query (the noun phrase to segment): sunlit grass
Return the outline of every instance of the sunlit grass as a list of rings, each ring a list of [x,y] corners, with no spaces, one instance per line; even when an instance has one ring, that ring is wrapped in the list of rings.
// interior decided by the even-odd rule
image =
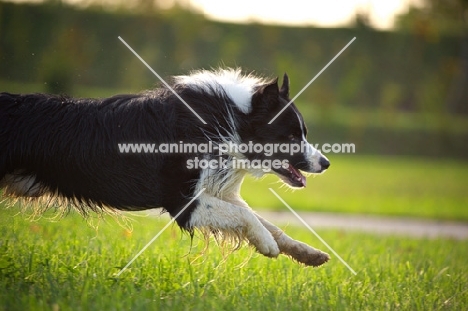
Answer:
[[[421,240],[334,231],[320,231],[321,236],[357,271],[356,277],[335,258],[321,268],[305,268],[283,256],[274,260],[255,254],[247,246],[226,257],[213,242],[206,253],[201,253],[204,244],[195,236],[192,249],[190,238],[174,226],[165,231],[118,279],[115,275],[166,223],[153,218],[133,217],[133,231],[118,225],[112,219],[99,223],[99,229],[88,225],[80,216],[72,214],[58,222],[51,222],[44,218],[32,223],[20,215],[14,216],[17,211],[0,209],[0,310],[247,310],[428,310],[437,309],[466,310],[468,306],[466,262],[468,251],[465,241],[441,240]],[[287,228],[290,235],[325,250],[323,246],[305,229]]]

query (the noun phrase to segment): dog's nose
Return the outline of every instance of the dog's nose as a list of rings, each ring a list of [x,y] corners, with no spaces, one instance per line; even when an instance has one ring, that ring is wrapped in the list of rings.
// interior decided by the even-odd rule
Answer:
[[[330,163],[326,158],[322,157],[321,157],[319,161],[319,163],[321,166],[322,170],[325,170],[329,168],[330,164]]]

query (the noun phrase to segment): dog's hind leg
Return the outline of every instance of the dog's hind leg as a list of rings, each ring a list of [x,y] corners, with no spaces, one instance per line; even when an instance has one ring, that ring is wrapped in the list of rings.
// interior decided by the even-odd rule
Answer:
[[[267,230],[272,234],[278,245],[281,253],[290,256],[294,259],[306,265],[313,266],[319,266],[326,262],[330,259],[329,255],[302,242],[295,240],[290,237],[279,228],[274,225],[260,216],[255,214],[258,219]]]
[[[207,229],[213,232],[221,232],[228,235],[233,235],[247,240],[262,254],[269,257],[277,257],[280,252],[278,245],[273,236],[264,226],[256,216],[252,210],[224,201],[208,194],[202,194],[198,200],[199,203],[191,214],[188,224],[189,228],[194,228]]]

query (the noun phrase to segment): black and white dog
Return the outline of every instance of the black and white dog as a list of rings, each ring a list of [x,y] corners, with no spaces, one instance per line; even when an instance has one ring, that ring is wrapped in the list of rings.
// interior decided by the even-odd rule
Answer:
[[[278,175],[284,182],[293,187],[305,187],[305,178],[301,172],[320,173],[329,167],[329,161],[306,141],[307,130],[302,116],[293,103],[283,111],[273,123],[267,124],[289,103],[289,81],[286,73],[280,88],[277,80],[269,81],[231,69],[220,69],[216,71],[198,71],[186,76],[173,77],[171,86],[177,96],[167,86],[136,95],[120,95],[104,99],[77,99],[61,96],[38,94],[17,95],[6,93],[0,93],[0,186],[5,196],[46,199],[49,206],[58,203],[65,207],[73,206],[82,212],[109,210],[131,211],[163,208],[174,218],[203,189],[205,190],[175,219],[180,227],[192,233],[196,229],[246,240],[265,256],[275,257],[283,253],[306,265],[318,266],[330,259],[327,254],[291,238],[278,228],[255,213],[239,195],[240,187],[246,172],[259,177],[268,172]],[[212,150],[169,153],[153,152],[130,154],[118,148],[124,144],[152,143],[156,145],[172,144],[193,146],[210,143],[216,147]],[[253,144],[281,146],[270,153],[224,147],[243,144],[247,146]],[[261,163],[280,163],[269,170],[257,165],[234,166],[240,160]],[[219,159],[222,165],[205,167],[195,166],[193,160]],[[299,152],[284,152],[284,147],[302,145]],[[188,109],[180,100],[179,95],[197,114]]]

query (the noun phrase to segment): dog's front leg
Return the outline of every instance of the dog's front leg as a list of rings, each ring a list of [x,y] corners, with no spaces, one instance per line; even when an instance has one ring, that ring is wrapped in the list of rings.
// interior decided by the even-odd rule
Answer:
[[[278,245],[270,232],[261,223],[252,210],[224,201],[208,194],[203,194],[199,197],[197,206],[191,214],[188,227],[193,228],[208,229],[215,232],[219,231],[225,234],[238,236],[249,241],[261,254],[270,257],[277,257],[280,252]]]
[[[255,214],[264,227],[272,234],[278,245],[281,253],[291,256],[294,259],[306,265],[313,266],[319,266],[326,262],[330,259],[329,255],[302,242],[295,240],[290,237],[280,229],[271,223],[260,216]]]
[[[295,260],[309,266],[319,266],[326,262],[330,259],[330,256],[326,253],[312,247],[302,242],[295,240],[290,237],[279,228],[252,211],[248,204],[237,195],[228,198],[228,200],[237,206],[240,206],[253,213],[265,228],[271,233],[277,244],[281,253],[290,256]]]

